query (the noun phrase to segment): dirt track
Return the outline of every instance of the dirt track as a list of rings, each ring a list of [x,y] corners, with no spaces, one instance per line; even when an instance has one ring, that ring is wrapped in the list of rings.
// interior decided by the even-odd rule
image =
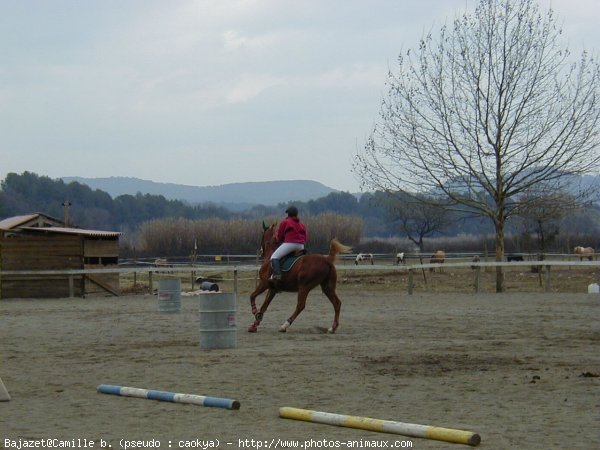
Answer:
[[[277,418],[279,406],[287,406],[473,431],[481,435],[483,449],[599,449],[599,389],[600,297],[588,294],[431,294],[379,293],[343,285],[339,292],[343,302],[340,330],[335,335],[322,334],[319,328],[331,325],[332,307],[321,293],[311,293],[306,310],[284,335],[276,329],[292,313],[294,299],[290,293],[276,297],[257,335],[244,331],[252,319],[246,297],[238,299],[238,348],[206,351],[199,348],[198,298],[182,297],[182,314],[159,314],[156,295],[113,298],[0,301],[0,375],[13,400],[0,404],[0,447],[10,448],[6,440],[53,438],[93,440],[97,449],[102,441],[121,449],[120,440],[158,440],[163,448],[179,448],[181,441],[219,439],[220,448],[243,448],[247,444],[276,440],[361,441],[411,442],[414,449],[469,448],[461,445]],[[97,394],[96,386],[103,383],[230,398],[241,401],[240,411]]]

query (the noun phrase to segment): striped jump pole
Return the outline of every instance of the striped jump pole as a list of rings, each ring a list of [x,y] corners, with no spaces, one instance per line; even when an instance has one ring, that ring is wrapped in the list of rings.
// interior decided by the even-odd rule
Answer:
[[[481,439],[479,435],[471,432],[453,429],[407,423],[331,413],[287,407],[281,407],[279,410],[279,416],[283,418],[312,422],[344,427],[354,428],[378,432],[396,434],[413,437],[416,437],[475,446],[480,445]]]
[[[186,403],[209,407],[218,407],[227,409],[238,410],[240,407],[240,402],[236,400],[214,397],[189,394],[175,393],[171,392],[145,389],[105,384],[102,384],[97,387],[97,391],[101,393],[124,396],[179,403]]]

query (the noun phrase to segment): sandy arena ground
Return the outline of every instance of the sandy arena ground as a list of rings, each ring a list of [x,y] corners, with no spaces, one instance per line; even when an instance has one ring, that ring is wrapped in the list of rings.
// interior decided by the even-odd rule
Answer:
[[[337,335],[323,334],[319,328],[331,325],[332,307],[320,292],[311,294],[305,311],[286,333],[277,332],[279,326],[290,314],[296,301],[292,294],[281,294],[274,300],[257,335],[245,332],[252,319],[246,295],[238,299],[237,349],[202,350],[199,345],[198,297],[182,297],[182,313],[159,313],[157,295],[114,298],[0,300],[0,375],[13,400],[0,403],[0,448],[12,448],[21,439],[77,439],[93,441],[95,449],[104,443],[122,449],[127,441],[144,440],[164,448],[207,448],[199,441],[218,440],[220,449],[257,448],[281,441],[313,441],[313,448],[349,448],[348,441],[419,449],[469,448],[463,445],[278,418],[278,407],[287,406],[472,431],[481,435],[481,449],[599,449],[600,297],[590,294],[430,294],[381,293],[344,285],[338,289],[344,305]],[[242,405],[238,411],[99,394],[95,388],[102,383],[237,399]]]

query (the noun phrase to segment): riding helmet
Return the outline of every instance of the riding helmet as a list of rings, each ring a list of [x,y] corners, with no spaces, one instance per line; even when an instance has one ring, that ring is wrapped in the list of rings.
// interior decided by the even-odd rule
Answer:
[[[289,215],[288,216],[296,217],[298,214],[298,209],[294,206],[289,206],[286,210],[285,212]]]

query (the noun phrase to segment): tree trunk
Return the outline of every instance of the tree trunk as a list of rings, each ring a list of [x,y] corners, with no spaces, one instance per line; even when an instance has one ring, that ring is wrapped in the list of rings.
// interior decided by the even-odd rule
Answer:
[[[495,220],[496,237],[495,241],[496,255],[495,262],[502,262],[504,259],[504,250],[505,246],[504,239],[504,220]],[[504,268],[501,266],[496,266],[496,293],[504,292],[505,288],[504,284]]]
[[[538,233],[540,237],[540,251],[542,255],[545,255],[546,251],[546,239],[544,231],[543,223],[542,222],[538,220]]]

